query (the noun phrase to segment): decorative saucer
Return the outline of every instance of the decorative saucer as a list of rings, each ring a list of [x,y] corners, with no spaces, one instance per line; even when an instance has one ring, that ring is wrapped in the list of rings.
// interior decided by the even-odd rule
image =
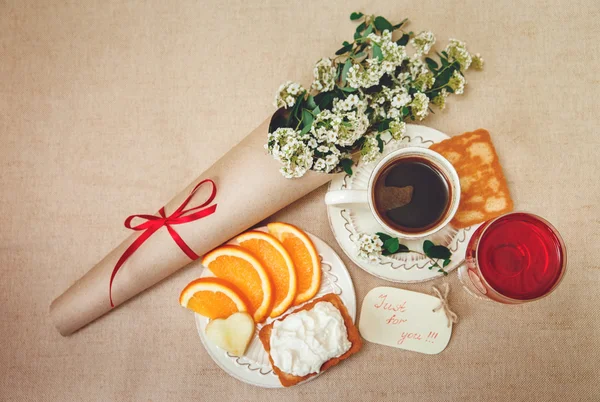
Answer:
[[[349,205],[328,205],[327,210],[331,228],[338,243],[347,256],[357,265],[370,274],[390,281],[402,283],[411,283],[427,281],[444,275],[436,269],[428,269],[431,265],[429,259],[422,255],[414,253],[401,253],[389,256],[382,256],[381,262],[371,262],[358,258],[355,242],[362,233],[373,234],[386,231],[375,219],[366,204],[351,204]],[[366,189],[371,172],[380,160],[392,151],[410,146],[428,147],[433,144],[449,138],[446,134],[425,126],[408,124],[406,132],[402,140],[394,141],[388,136],[383,137],[385,148],[380,158],[370,163],[359,163],[353,167],[353,175],[339,175],[329,184],[329,191],[348,189]],[[422,239],[408,240],[401,239],[401,243],[413,250],[422,250],[423,240],[430,240],[435,243],[448,247],[453,254],[452,261],[445,269],[448,273],[459,266],[464,257],[467,245],[471,236],[479,225],[463,229],[457,229],[448,224],[439,231]]]
[[[240,357],[233,356],[224,351],[206,339],[205,329],[210,319],[195,313],[196,326],[201,341],[208,353],[218,366],[234,378],[249,384],[266,388],[282,388],[278,378],[273,372],[266,352],[258,336],[258,331],[262,328],[263,324],[258,324],[253,338],[244,356]],[[341,298],[353,320],[356,321],[356,297],[353,283],[348,271],[343,262],[334,250],[322,240],[312,234],[307,233],[314,244],[321,258],[322,274],[321,287],[315,298],[332,292]],[[203,269],[201,277],[213,276],[209,269]],[[266,227],[261,227],[253,230],[267,231]],[[297,306],[289,309],[285,314],[295,309]],[[264,324],[269,323],[273,320],[269,318]],[[318,376],[314,376],[309,381]]]

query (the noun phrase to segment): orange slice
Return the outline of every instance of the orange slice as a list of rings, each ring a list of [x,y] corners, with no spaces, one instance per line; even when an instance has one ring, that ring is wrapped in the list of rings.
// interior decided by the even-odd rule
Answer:
[[[241,247],[249,251],[261,262],[271,278],[273,286],[273,306],[269,317],[277,317],[286,311],[291,305],[296,297],[297,287],[297,281],[295,268],[291,257],[279,240],[267,233],[258,231],[250,231],[238,236],[235,240],[239,243]]]
[[[238,246],[227,245],[218,248],[205,255],[201,263],[206,267],[216,276],[229,282],[241,291],[249,301],[248,311],[253,317],[256,322],[262,322],[267,316],[270,310],[272,299],[272,287],[270,279],[265,269],[258,259],[249,252]]]
[[[207,278],[195,279],[185,287],[180,294],[179,301],[181,305],[199,314],[213,319],[222,318],[226,318],[236,312],[246,312],[248,304],[238,290],[226,281],[218,278]]]
[[[289,224],[278,222],[267,224],[269,232],[281,242],[290,255],[295,267],[298,280],[298,289],[294,304],[295,305],[302,303],[314,297],[320,288],[321,280],[321,266],[318,254],[314,245],[306,233],[294,226]]]

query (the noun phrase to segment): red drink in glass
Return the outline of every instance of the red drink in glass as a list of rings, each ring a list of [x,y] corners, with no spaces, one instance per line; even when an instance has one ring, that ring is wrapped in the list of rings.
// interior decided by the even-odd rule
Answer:
[[[466,264],[461,271],[461,278],[467,287],[481,295],[496,301],[515,304],[538,299],[550,293],[558,284],[563,276],[566,265],[566,250],[562,239],[554,227],[548,222],[536,215],[518,212],[504,215],[483,224],[476,230],[467,247]]]

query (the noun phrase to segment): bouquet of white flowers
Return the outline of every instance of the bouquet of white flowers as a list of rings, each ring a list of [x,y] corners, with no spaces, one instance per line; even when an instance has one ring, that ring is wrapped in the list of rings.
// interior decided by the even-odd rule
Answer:
[[[353,42],[344,42],[334,59],[324,58],[318,61],[314,68],[314,80],[309,91],[296,82],[287,82],[280,87],[276,96],[275,105],[280,108],[272,117],[266,148],[271,155],[283,165],[279,171],[287,178],[301,177],[309,170],[328,173],[344,172],[351,174],[354,160],[360,158],[365,162],[374,161],[383,150],[382,134],[387,133],[395,140],[401,139],[406,129],[406,120],[423,120],[429,113],[431,104],[444,109],[447,96],[452,93],[463,94],[466,82],[463,73],[471,67],[482,69],[483,61],[479,54],[470,55],[464,42],[452,38],[442,53],[436,52],[439,62],[427,56],[437,40],[433,33],[426,31],[416,34],[402,31],[407,19],[393,26],[385,17],[352,13],[351,20],[361,21],[356,29]],[[394,32],[401,32],[395,42],[392,38]]]

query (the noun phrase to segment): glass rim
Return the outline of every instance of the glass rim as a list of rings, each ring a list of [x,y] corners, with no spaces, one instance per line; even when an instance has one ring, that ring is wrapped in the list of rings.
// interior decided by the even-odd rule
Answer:
[[[551,294],[558,286],[562,281],[566,270],[567,262],[567,250],[563,239],[558,230],[548,221],[539,215],[525,211],[512,211],[496,217],[489,221],[482,223],[486,225],[480,235],[475,250],[477,269],[479,272],[478,278],[483,281],[487,289],[491,290],[496,295],[511,302],[513,304],[520,304],[539,300]],[[481,272],[478,260],[480,243],[487,231],[497,220],[514,214],[523,214],[531,216],[541,221],[551,230],[558,240],[562,255],[562,262],[560,270],[560,274],[558,278],[551,288],[544,294],[535,298],[529,299],[517,299],[504,295],[496,290],[493,286],[490,285]]]

